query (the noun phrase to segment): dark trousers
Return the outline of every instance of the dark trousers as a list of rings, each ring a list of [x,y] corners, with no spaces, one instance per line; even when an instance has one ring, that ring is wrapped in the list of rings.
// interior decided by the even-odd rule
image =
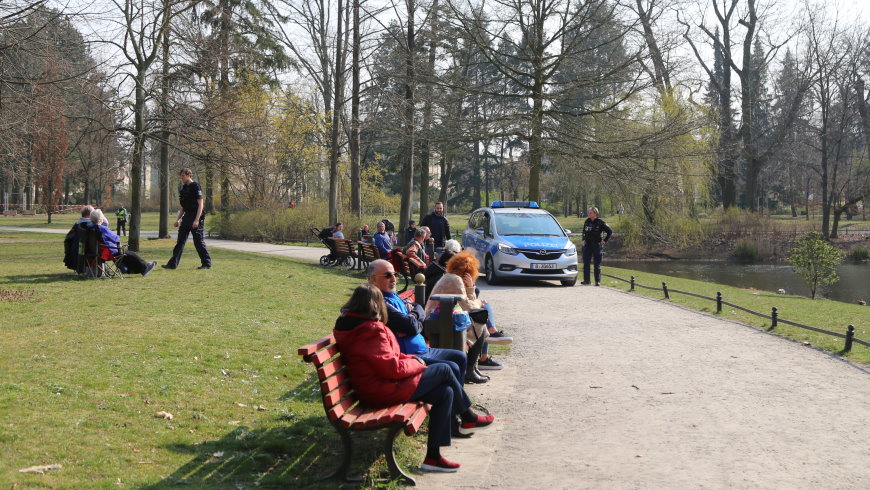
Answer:
[[[149,264],[136,253],[131,251],[126,251],[123,259],[120,264],[127,272],[140,274],[144,272],[148,265]]]
[[[409,400],[414,401],[422,401],[432,405],[429,415],[429,434],[427,446],[432,449],[451,445],[451,426],[454,415],[462,414],[471,407],[471,402],[452,370],[446,363],[436,363],[429,366],[424,370],[418,386]]]
[[[178,232],[177,243],[173,251],[173,256],[167,264],[170,267],[177,267],[180,263],[181,258],[188,236],[192,234],[194,245],[201,261],[201,265],[211,267],[211,259],[204,241],[204,217],[201,218],[196,228],[191,227],[195,215],[191,215],[185,214],[179,226]]]
[[[121,234],[122,236],[122,230],[124,235],[126,235],[126,220],[117,220],[117,229],[116,234],[120,236]]]
[[[600,266],[603,255],[603,247],[598,243],[591,244],[587,242],[583,248],[583,282],[588,283],[590,282],[590,262],[594,262],[594,273],[595,283],[600,283],[600,277],[601,271]]]
[[[418,355],[428,364],[443,363],[449,366],[458,380],[460,380],[460,384],[464,383],[465,374],[467,367],[467,357],[465,353],[461,351],[453,349],[429,348],[427,351]]]

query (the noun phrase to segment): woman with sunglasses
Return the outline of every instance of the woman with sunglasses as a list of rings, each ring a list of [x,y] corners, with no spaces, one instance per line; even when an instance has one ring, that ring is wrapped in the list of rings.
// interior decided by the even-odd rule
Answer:
[[[491,415],[479,415],[471,410],[471,401],[448,365],[439,363],[429,365],[420,357],[401,353],[395,337],[384,322],[388,314],[382,293],[375,285],[367,284],[356,288],[336,321],[333,333],[349,374],[351,385],[363,403],[372,407],[384,407],[408,401],[421,401],[431,404],[426,458],[420,468],[425,471],[444,472],[456,472],[460,465],[441,456],[440,447],[451,445],[451,422],[455,414],[461,417],[459,432],[465,435],[490,426],[495,418]]]

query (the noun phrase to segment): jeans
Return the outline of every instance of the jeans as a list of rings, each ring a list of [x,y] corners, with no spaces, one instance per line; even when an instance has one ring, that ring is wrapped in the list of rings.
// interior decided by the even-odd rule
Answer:
[[[444,364],[450,367],[453,372],[455,377],[460,380],[460,384],[464,382],[465,374],[467,367],[467,357],[465,353],[461,351],[453,349],[431,348],[417,356],[426,361],[427,365],[434,364]]]
[[[454,415],[459,415],[471,408],[471,401],[451,368],[446,363],[437,363],[428,366],[423,373],[417,388],[411,396],[410,401],[422,401],[432,405],[429,415],[429,437],[426,446],[432,449],[451,445],[451,425]]]
[[[603,255],[603,247],[598,243],[586,243],[583,248],[583,283],[590,283],[590,262],[594,262],[594,272],[595,284],[600,283],[600,277],[601,271],[600,266]]]

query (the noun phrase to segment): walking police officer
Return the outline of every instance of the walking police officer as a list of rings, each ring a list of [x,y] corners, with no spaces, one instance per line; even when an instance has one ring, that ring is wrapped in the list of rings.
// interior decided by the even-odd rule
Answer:
[[[117,229],[116,234],[120,236],[123,232],[124,236],[126,236],[126,225],[128,218],[128,213],[126,209],[122,203],[116,213],[117,225]]]
[[[179,188],[179,197],[181,208],[178,213],[174,226],[178,228],[177,243],[173,251],[173,255],[169,262],[161,267],[168,269],[176,269],[179,264],[189,234],[193,235],[194,244],[202,264],[198,269],[211,269],[211,260],[204,239],[204,201],[201,185],[192,179],[192,170],[184,167],[179,174],[182,184]]]
[[[600,266],[603,255],[604,245],[610,238],[612,234],[612,230],[599,216],[598,208],[594,207],[588,210],[587,218],[584,223],[583,230],[583,274],[584,278],[581,284],[586,285],[590,285],[590,262],[594,262],[594,272],[595,286],[599,286],[601,273]],[[607,234],[602,239],[602,233]]]

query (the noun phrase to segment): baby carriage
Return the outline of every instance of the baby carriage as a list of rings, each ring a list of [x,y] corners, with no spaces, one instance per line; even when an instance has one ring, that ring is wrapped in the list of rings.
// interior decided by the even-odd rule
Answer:
[[[329,254],[320,257],[320,264],[325,266],[342,265],[349,267],[353,265],[353,260],[348,257],[338,257],[335,248],[334,241],[330,240],[334,231],[334,227],[329,226],[321,230],[316,227],[310,227],[309,229],[313,235],[315,235],[319,241],[329,249]]]

